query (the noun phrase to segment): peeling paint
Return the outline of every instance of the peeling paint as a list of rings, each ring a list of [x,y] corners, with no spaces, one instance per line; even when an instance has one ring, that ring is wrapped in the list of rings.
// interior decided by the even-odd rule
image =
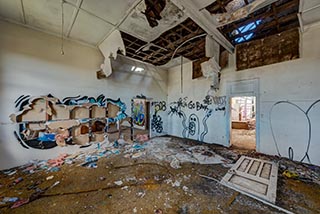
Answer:
[[[142,12],[147,8],[143,0],[132,12],[128,18],[124,22],[120,27],[121,30],[145,41],[150,42],[159,37],[161,34],[179,24],[187,19],[187,15],[171,2],[167,2],[167,6],[165,8],[161,13],[162,19],[158,22],[158,26],[151,28],[145,16]]]

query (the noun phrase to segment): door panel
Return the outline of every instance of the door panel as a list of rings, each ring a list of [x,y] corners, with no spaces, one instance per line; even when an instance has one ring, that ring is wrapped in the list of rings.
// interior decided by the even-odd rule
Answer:
[[[270,202],[275,203],[276,198],[276,194],[278,167],[276,163],[268,161],[257,159],[252,158],[244,156],[243,155],[222,179],[221,182],[224,185],[232,188],[249,194]]]

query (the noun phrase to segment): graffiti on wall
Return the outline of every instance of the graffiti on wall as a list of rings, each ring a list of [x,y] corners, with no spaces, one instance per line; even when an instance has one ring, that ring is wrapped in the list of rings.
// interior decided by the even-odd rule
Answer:
[[[307,161],[308,163],[312,163],[312,158],[310,154],[311,148],[312,146],[311,141],[315,133],[311,133],[314,127],[314,118],[313,120],[314,115],[310,115],[312,111],[320,110],[320,100],[316,100],[305,110],[301,107],[293,102],[287,101],[278,101],[271,107],[269,115],[269,119],[270,127],[273,139],[277,152],[279,156],[285,156],[292,160],[297,160],[299,156],[302,157],[299,161],[304,162],[302,161]],[[306,133],[301,133],[302,127],[299,133],[295,133],[301,136],[307,136],[306,140],[303,145],[303,142],[292,141],[288,142],[290,145],[288,146],[279,141],[278,137],[276,134],[277,130],[274,128],[276,124],[275,119],[273,115],[275,108],[280,106],[284,106],[287,110],[290,106],[294,110],[295,110],[297,115],[304,119],[306,122],[301,121],[297,121],[293,124],[297,125],[306,126]],[[289,121],[284,121],[280,118],[276,118],[283,123],[292,123]],[[282,114],[286,114],[287,111],[282,113]],[[315,115],[319,115],[317,112]],[[294,148],[296,145],[296,151]]]
[[[164,128],[163,127],[163,120],[161,116],[160,117],[159,112],[165,112],[167,108],[166,106],[166,102],[165,101],[161,101],[159,102],[152,102],[151,104],[154,109],[154,114],[152,115],[151,124],[151,129],[153,132],[162,133]]]
[[[17,113],[10,115],[10,119],[17,124],[18,127],[14,134],[18,141],[24,148],[49,149],[57,146],[76,145],[84,146],[91,142],[101,142],[105,139],[108,123],[117,122],[122,120],[128,117],[126,113],[126,105],[120,99],[114,100],[101,95],[97,97],[80,96],[72,97],[67,97],[61,100],[50,94],[46,96],[32,97],[28,95],[22,95],[14,102]],[[108,108],[115,108],[117,112],[113,117],[108,116]]]
[[[138,125],[139,126],[145,126],[146,122],[146,100],[144,99],[133,99],[133,103],[132,114],[134,124]]]
[[[200,141],[204,141],[205,137],[208,133],[207,120],[212,116],[214,111],[225,111],[226,97],[217,97],[213,98],[213,97],[206,96],[202,102],[198,101],[188,101],[188,97],[180,98],[176,101],[170,103],[168,115],[172,116],[176,116],[182,119],[182,124],[183,128],[182,135],[185,138],[191,138],[196,139]],[[189,110],[195,111],[188,116],[186,113],[186,110],[191,111]],[[204,116],[200,119],[198,112],[204,112]]]

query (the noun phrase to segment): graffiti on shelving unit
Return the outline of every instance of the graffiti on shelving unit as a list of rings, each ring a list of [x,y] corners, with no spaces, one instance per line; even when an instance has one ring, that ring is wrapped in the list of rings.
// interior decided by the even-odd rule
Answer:
[[[182,135],[185,138],[195,138],[200,141],[204,141],[205,136],[208,134],[208,129],[207,122],[208,118],[212,116],[214,111],[224,111],[226,102],[225,101],[225,97],[217,98],[213,99],[207,96],[202,102],[198,101],[188,101],[188,97],[183,97],[185,98],[180,98],[176,101],[170,103],[169,110],[169,116],[177,116],[182,119],[182,124],[183,128]],[[201,121],[197,113],[191,113],[188,117],[185,110],[192,110],[198,112],[203,111],[204,115]]]
[[[126,108],[127,108],[125,103],[120,100],[120,98],[119,98],[116,100],[109,98],[107,98],[106,101],[106,106],[109,103],[115,106],[119,107],[119,110],[116,116],[114,117],[108,117],[108,122],[110,123],[114,123],[125,119],[129,116],[124,112],[126,112]]]
[[[151,104],[154,109],[154,114],[152,115],[151,124],[151,130],[154,132],[160,133],[159,134],[163,132],[163,120],[161,116],[158,113],[162,111],[163,112],[165,112],[167,108],[166,106],[166,102],[164,101],[160,101],[162,102],[152,102]]]
[[[314,120],[318,119],[311,115],[310,112],[320,110],[320,100],[316,100],[305,110],[298,105],[292,102],[288,101],[281,101],[277,102],[271,107],[269,115],[269,120],[271,132],[273,139],[275,144],[276,150],[279,156],[286,156],[290,159],[300,160],[301,162],[306,161],[310,164],[316,158],[315,155],[311,155],[309,151],[312,151],[312,146],[316,146],[311,144],[312,136],[317,133],[312,133],[314,126]],[[282,105],[286,107],[286,111],[281,114],[285,116],[287,111],[287,107],[291,107],[297,111],[296,115],[297,117],[301,113],[302,118],[305,118],[306,124],[303,124],[303,120],[298,123],[293,123],[302,126],[306,125],[307,129],[307,133],[305,133],[307,137],[304,147],[304,149],[300,149],[301,147],[301,142],[296,142],[290,141],[290,146],[286,143],[285,145],[281,145],[281,142],[277,139],[275,126],[275,122],[272,116],[274,112],[276,107]],[[296,133],[303,137],[304,133]],[[285,121],[281,120],[282,124],[287,122]],[[294,150],[295,146],[299,148]],[[283,152],[284,147],[287,149]],[[277,118],[279,122],[279,115]],[[315,115],[319,115],[317,112]],[[303,157],[300,159],[297,157]],[[302,128],[299,129],[302,130]]]
[[[133,99],[133,106],[132,111],[133,109],[133,116],[132,114],[134,124],[138,125],[139,126],[145,126],[146,120],[146,100],[144,99]]]
[[[92,104],[97,104],[99,106],[104,106],[106,101],[105,96],[101,94],[96,98],[92,97],[84,96],[81,97],[80,95],[75,97],[67,97],[62,100],[62,101],[63,102],[58,104],[71,105],[75,105]]]
[[[16,113],[10,115],[10,119],[17,124],[17,129],[14,134],[18,141],[24,148],[49,149],[58,146],[62,146],[78,144],[82,146],[86,145],[90,142],[103,142],[108,122],[113,122],[122,120],[127,118],[126,112],[126,106],[120,99],[116,100],[107,98],[103,95],[99,95],[97,98],[93,97],[83,96],[67,97],[61,100],[50,94],[46,96],[31,97],[30,95],[21,95],[15,102]],[[107,108],[108,103],[114,106],[118,111],[114,117],[108,117]]]

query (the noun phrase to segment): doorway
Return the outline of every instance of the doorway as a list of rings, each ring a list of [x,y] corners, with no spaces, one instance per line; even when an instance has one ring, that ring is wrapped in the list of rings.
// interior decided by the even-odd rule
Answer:
[[[234,148],[252,150],[256,150],[256,96],[240,96],[238,97],[231,97],[231,110],[230,119],[231,123],[230,140],[231,146]]]

